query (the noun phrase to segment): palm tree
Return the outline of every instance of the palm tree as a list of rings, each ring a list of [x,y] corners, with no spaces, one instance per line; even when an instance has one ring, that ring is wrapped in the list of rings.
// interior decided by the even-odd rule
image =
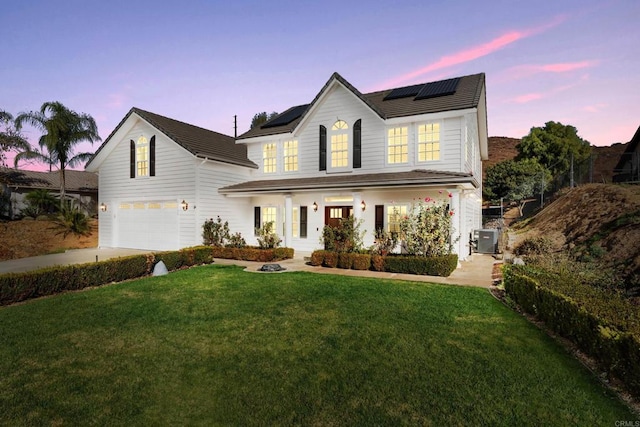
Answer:
[[[5,152],[12,150],[26,150],[29,148],[29,144],[19,132],[15,128],[13,121],[13,116],[9,113],[0,109],[0,126],[2,124],[4,129],[0,129],[0,166],[4,166],[5,158]]]
[[[60,171],[60,198],[62,203],[65,197],[65,171],[67,167],[75,167],[90,159],[92,152],[75,153],[74,149],[77,144],[84,141],[93,142],[100,141],[95,120],[89,115],[84,113],[80,114],[69,109],[59,102],[46,102],[41,106],[40,111],[24,113],[20,113],[16,118],[15,123],[18,130],[26,123],[38,129],[44,133],[37,142],[41,150],[31,149],[18,154],[14,161],[16,166],[21,159],[34,159],[47,163],[51,167],[54,163]]]

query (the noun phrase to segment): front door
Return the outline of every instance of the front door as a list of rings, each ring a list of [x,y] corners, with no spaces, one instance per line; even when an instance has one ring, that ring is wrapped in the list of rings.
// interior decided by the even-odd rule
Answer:
[[[353,206],[325,206],[325,224],[336,228],[339,224],[341,219],[347,218],[353,214]]]

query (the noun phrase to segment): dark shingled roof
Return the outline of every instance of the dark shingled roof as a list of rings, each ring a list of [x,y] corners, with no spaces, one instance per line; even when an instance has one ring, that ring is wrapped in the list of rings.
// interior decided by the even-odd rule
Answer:
[[[250,181],[221,188],[218,193],[225,194],[262,193],[303,190],[361,188],[375,188],[401,186],[403,187],[412,186],[455,184],[470,184],[478,188],[478,184],[472,174],[452,172],[442,172],[419,169],[407,172],[399,172],[364,174],[336,175],[325,175],[317,177]]]
[[[357,97],[361,99],[374,112],[383,119],[409,116],[446,111],[459,110],[478,107],[485,82],[485,74],[482,73],[460,77],[455,93],[448,95],[416,100],[414,96],[387,100],[383,99],[396,88],[365,94],[361,93],[347,81],[337,73],[334,73],[317,95],[304,113],[297,119],[285,125],[276,127],[256,127],[239,136],[238,139],[245,139],[254,137],[272,135],[292,132],[311,109],[323,93],[335,79],[341,83]]]
[[[248,159],[246,145],[236,144],[233,137],[199,127],[133,107],[104,142],[87,164],[91,163],[96,156],[111,139],[115,133],[134,112],[136,114],[170,138],[179,145],[194,155],[199,157],[231,164],[255,168],[259,167]]]
[[[43,172],[24,170],[20,170],[5,168],[0,168],[0,181],[11,186],[16,186],[24,188],[45,189],[59,191],[60,187],[60,171],[48,172]],[[65,170],[65,187],[67,192],[98,191],[98,178],[97,174],[89,172],[73,170]]]

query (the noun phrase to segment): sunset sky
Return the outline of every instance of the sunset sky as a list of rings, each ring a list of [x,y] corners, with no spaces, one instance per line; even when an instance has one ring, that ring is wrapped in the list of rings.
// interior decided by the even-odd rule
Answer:
[[[105,139],[133,106],[233,136],[233,116],[238,115],[238,133],[246,131],[255,112],[279,111],[311,101],[335,70],[363,93],[481,72],[486,73],[489,135],[521,138],[532,128],[551,120],[575,126],[580,136],[597,146],[629,141],[640,124],[640,0],[523,1],[511,0],[474,1],[285,1],[91,1],[22,1],[3,6],[0,13],[0,39],[2,43],[2,64],[0,68],[0,108],[14,114],[39,109],[44,101],[59,101],[74,111],[88,113],[96,119],[101,137]],[[28,129],[26,134],[33,143],[41,134]],[[82,151],[95,151],[98,145],[81,145]],[[38,165],[23,165],[30,169],[39,169]]]

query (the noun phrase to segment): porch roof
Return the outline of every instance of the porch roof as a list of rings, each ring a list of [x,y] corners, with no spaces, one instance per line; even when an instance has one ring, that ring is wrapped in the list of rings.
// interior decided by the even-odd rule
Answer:
[[[406,172],[399,172],[364,174],[335,174],[318,177],[249,181],[220,188],[218,193],[230,195],[246,195],[272,193],[284,193],[294,191],[331,190],[348,189],[383,188],[425,186],[453,186],[465,188],[478,188],[479,184],[476,178],[470,173],[444,172],[418,169]]]

